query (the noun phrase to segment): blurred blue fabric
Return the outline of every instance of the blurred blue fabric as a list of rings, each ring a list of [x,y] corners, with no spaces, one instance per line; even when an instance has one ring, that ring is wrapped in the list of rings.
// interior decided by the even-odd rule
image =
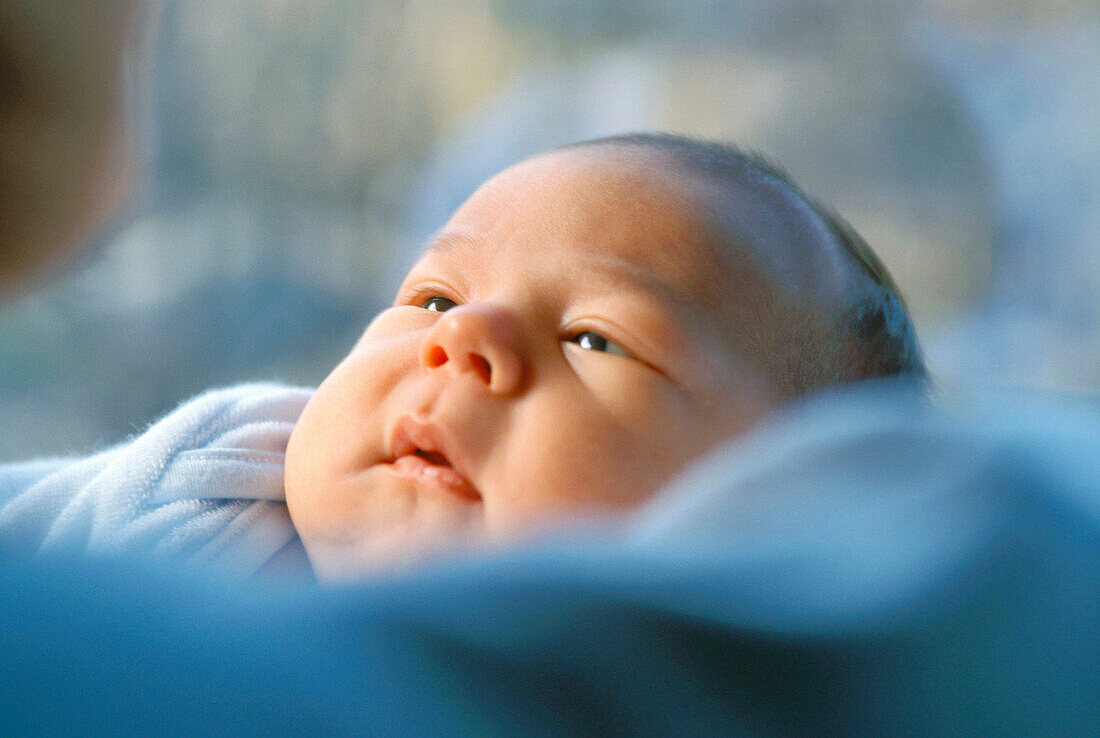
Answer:
[[[347,589],[233,590],[146,567],[76,561],[5,562],[0,588],[0,731],[5,733],[368,734],[678,735],[736,734],[1095,734],[1100,715],[1100,412],[1081,401],[990,394],[931,403],[904,389],[885,386],[823,396],[796,408],[699,464],[620,531],[547,542],[494,557],[429,567],[404,577]]]

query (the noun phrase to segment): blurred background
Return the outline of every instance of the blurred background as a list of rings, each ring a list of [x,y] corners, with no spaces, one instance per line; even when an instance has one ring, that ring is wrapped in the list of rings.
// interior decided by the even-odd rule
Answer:
[[[123,439],[192,394],[209,387],[253,379],[317,384],[392,293],[420,244],[481,181],[524,155],[575,140],[632,130],[658,129],[732,140],[781,162],[810,193],[832,205],[864,235],[900,283],[916,320],[931,369],[939,385],[1012,385],[1100,400],[1100,5],[1094,0],[776,0],[749,3],[707,0],[163,0],[149,30],[150,61],[133,69],[135,132],[142,164],[129,208],[80,265],[61,280],[0,310],[0,460],[82,452]]]

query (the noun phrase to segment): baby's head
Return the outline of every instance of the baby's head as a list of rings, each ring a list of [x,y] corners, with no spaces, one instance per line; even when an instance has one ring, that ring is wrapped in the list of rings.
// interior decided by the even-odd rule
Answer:
[[[638,506],[698,456],[746,430],[785,399],[862,378],[923,372],[912,328],[888,275],[855,233],[804,196],[784,175],[762,161],[728,147],[662,135],[637,135],[576,144],[525,160],[487,181],[448,221],[407,276],[394,304],[375,319],[346,359],[324,381],[301,415],[286,452],[286,495],[290,512],[318,577],[333,580],[393,569],[445,552],[499,545],[568,517],[608,514]]]

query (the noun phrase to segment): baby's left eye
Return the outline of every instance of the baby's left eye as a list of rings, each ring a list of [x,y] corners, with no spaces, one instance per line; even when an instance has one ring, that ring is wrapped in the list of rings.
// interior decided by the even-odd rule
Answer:
[[[574,336],[571,340],[583,349],[619,355],[632,358],[632,354],[622,347],[599,334],[591,331],[585,331]]]

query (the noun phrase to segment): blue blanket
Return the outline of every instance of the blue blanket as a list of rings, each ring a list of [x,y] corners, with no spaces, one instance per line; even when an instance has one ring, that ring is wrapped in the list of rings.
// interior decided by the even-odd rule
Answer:
[[[997,397],[931,405],[898,389],[875,388],[817,398],[699,464],[622,530],[539,544],[493,557],[426,568],[403,578],[341,590],[250,590],[171,575],[138,563],[8,562],[0,579],[0,717],[5,732],[275,733],[688,735],[707,734],[1091,734],[1100,723],[1100,423],[1096,409],[1050,399]]]
[[[0,548],[43,554],[65,553],[103,559],[126,555],[231,578],[247,578],[266,569],[284,553],[300,544],[286,508],[283,481],[284,452],[290,433],[313,390],[269,384],[248,384],[206,392],[186,402],[134,438],[86,458],[49,460],[0,467]]]

